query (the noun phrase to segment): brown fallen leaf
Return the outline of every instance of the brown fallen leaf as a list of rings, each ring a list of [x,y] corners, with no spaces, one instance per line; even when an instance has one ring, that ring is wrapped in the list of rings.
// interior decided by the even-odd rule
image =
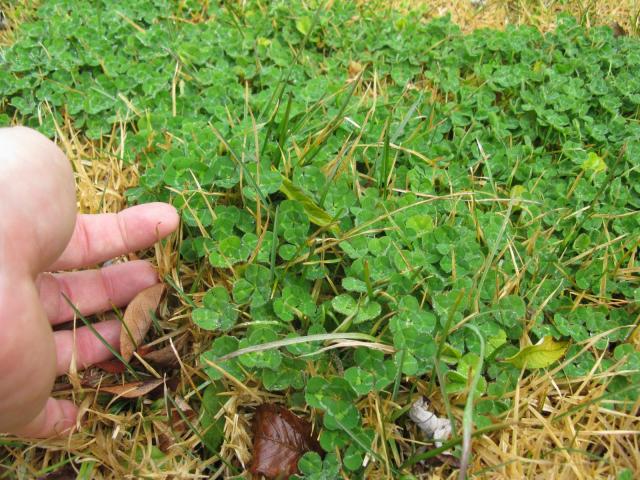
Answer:
[[[612,29],[614,38],[615,37],[625,36],[628,34],[627,33],[623,26],[619,24],[620,23],[614,21],[610,24],[610,28]]]
[[[85,388],[96,388],[103,382],[104,376],[103,372],[97,368],[88,368],[82,372],[80,379],[80,385]]]
[[[249,471],[255,476],[262,475],[270,479],[282,479],[298,473],[297,463],[300,457],[310,450],[323,453],[317,440],[312,434],[312,428],[310,423],[300,418],[284,407],[273,404],[263,404],[256,409],[253,425],[254,440],[253,449],[253,460]]]
[[[122,373],[126,371],[126,367],[121,361],[116,358],[101,362],[95,364],[95,366],[109,373],[117,374],[118,373]]]
[[[110,393],[125,398],[137,398],[145,395],[155,389],[163,383],[163,379],[153,379],[149,380],[133,382],[120,385],[104,386],[100,387],[100,392],[105,393]]]
[[[159,349],[155,350],[143,345],[137,352],[144,360],[161,367],[171,367],[175,366],[179,363],[174,350],[171,345],[167,345]],[[177,338],[174,343],[175,350],[179,351],[182,346],[186,343],[186,336],[183,335]],[[146,347],[148,348],[144,353],[140,351],[145,348]]]
[[[140,355],[144,360],[156,366],[165,367],[170,367],[174,366],[178,364],[178,362],[171,346],[167,346],[160,349],[150,351],[144,355]]]
[[[165,288],[163,284],[156,284],[142,291],[130,302],[125,311],[123,319],[123,325],[120,337],[120,353],[124,360],[128,362],[132,357],[134,352],[138,346],[144,339],[152,321],[151,314],[157,310],[160,301]]]
[[[150,353],[154,351],[154,347],[147,345],[141,345],[143,346],[139,346],[136,350],[136,354],[143,358]]]
[[[136,349],[136,354],[148,362],[157,367],[174,367],[179,364],[171,344],[157,350],[148,345],[142,345]],[[109,373],[117,374],[126,372],[126,365],[116,358],[94,364],[95,366]],[[175,343],[176,350],[185,343],[186,337],[180,337]]]

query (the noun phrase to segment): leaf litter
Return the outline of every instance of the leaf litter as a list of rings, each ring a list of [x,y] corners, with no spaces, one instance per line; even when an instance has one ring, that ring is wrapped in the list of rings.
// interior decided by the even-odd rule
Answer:
[[[127,383],[121,385],[101,386],[99,391],[105,393],[109,393],[119,397],[127,398],[129,399],[138,398],[147,394],[154,390],[158,387],[163,384],[164,380],[162,379],[151,379],[147,380]]]
[[[312,432],[312,425],[294,414],[289,410],[279,405],[273,404],[262,404],[257,408],[253,423],[254,442],[253,447],[253,460],[249,470],[254,475],[262,475],[270,479],[285,478],[298,473],[298,461],[306,452],[313,451],[321,453],[322,449]]]
[[[125,361],[129,361],[133,356],[133,354],[144,339],[152,323],[152,315],[157,309],[165,289],[164,284],[159,283],[148,288],[142,291],[130,302],[125,311],[123,318],[123,324],[120,339],[120,352],[122,357]]]

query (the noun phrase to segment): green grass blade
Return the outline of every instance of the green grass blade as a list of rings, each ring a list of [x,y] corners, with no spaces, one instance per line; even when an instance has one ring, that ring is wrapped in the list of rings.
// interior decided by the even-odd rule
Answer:
[[[463,440],[462,447],[461,464],[459,472],[459,480],[465,480],[467,470],[469,465],[471,454],[471,442],[473,426],[473,416],[474,400],[477,386],[482,374],[483,364],[485,353],[485,344],[483,336],[475,325],[469,324],[464,326],[471,330],[478,337],[480,345],[479,363],[474,373],[467,398],[463,415]]]
[[[81,313],[64,292],[60,294],[72,309],[77,317],[81,319],[84,324],[99,340],[112,354],[116,358],[125,365],[126,369],[137,379],[139,380],[137,372],[133,369],[129,363],[125,361],[123,357],[114,349],[85,317]]]

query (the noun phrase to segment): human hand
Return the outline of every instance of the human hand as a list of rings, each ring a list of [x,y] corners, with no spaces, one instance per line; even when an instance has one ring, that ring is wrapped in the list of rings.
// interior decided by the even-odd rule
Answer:
[[[179,220],[176,210],[168,204],[155,203],[132,207],[117,214],[77,215],[73,174],[68,160],[58,147],[39,133],[23,127],[0,128],[0,431],[26,437],[50,437],[69,431],[76,423],[78,411],[72,401],[55,399],[50,396],[55,377],[66,373],[74,361],[78,369],[110,358],[110,352],[86,326],[53,332],[51,326],[72,320],[75,313],[64,297],[68,297],[84,316],[127,304],[138,292],[156,283],[158,279],[153,267],[147,261],[131,261],[98,269],[63,273],[44,273],[86,267],[126,253],[146,248],[175,230]],[[112,320],[94,324],[94,328],[114,349],[119,350],[120,321]]]

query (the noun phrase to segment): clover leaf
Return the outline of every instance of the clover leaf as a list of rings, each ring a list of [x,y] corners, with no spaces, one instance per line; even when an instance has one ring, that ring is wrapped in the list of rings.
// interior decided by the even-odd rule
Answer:
[[[279,214],[278,233],[283,236],[286,241],[294,245],[302,245],[306,240],[308,235],[310,223],[302,205],[298,202],[294,200],[285,200],[280,203],[279,208]]]
[[[276,349],[268,349],[244,354],[239,357],[240,363],[249,368],[265,368],[273,370],[278,369],[282,361],[282,355],[280,351]],[[272,342],[278,339],[277,333],[272,329],[265,327],[256,327],[250,334],[239,342],[239,348],[245,348]]]
[[[241,238],[235,235],[230,235],[224,238],[217,243],[214,250],[209,254],[209,260],[212,266],[219,268],[230,268],[235,264],[247,260],[257,245],[257,238],[255,234],[251,233],[247,233]]]
[[[375,318],[381,314],[381,305],[377,302],[366,298],[362,298],[357,302],[353,297],[348,294],[342,294],[333,298],[332,303],[334,310],[349,317],[353,315],[355,323],[361,323]]]
[[[238,316],[238,312],[230,302],[229,292],[223,287],[219,286],[211,289],[206,293],[203,299],[204,308],[197,308],[192,313],[192,319],[198,326],[206,330],[218,330],[227,331],[232,328],[236,321]]]
[[[340,464],[335,453],[328,453],[323,460],[317,452],[307,452],[299,459],[298,466],[300,471],[306,480],[335,480],[339,478],[340,470]]]
[[[250,303],[251,307],[259,307],[266,304],[270,298],[270,273],[268,269],[261,265],[252,264],[247,267],[242,278],[238,279],[234,284],[233,289],[233,295],[234,301],[240,304]]]
[[[281,364],[276,369],[266,368],[262,372],[261,377],[264,387],[270,391],[278,391],[285,390],[289,388],[300,389],[304,387],[304,377],[303,373],[305,369],[305,362],[297,359],[293,359],[283,356]]]
[[[273,303],[273,309],[276,315],[281,319],[288,322],[292,321],[295,316],[302,317],[310,317],[314,315],[316,310],[316,305],[309,293],[303,287],[296,285],[286,285],[283,290],[281,297],[275,299]]]
[[[227,373],[239,381],[243,381],[246,377],[244,372],[236,358],[219,362],[217,359],[227,354],[234,352],[239,349],[239,342],[237,338],[230,336],[223,336],[214,340],[211,349],[204,352],[200,358],[206,373],[213,380],[219,380],[225,376],[221,370]]]

